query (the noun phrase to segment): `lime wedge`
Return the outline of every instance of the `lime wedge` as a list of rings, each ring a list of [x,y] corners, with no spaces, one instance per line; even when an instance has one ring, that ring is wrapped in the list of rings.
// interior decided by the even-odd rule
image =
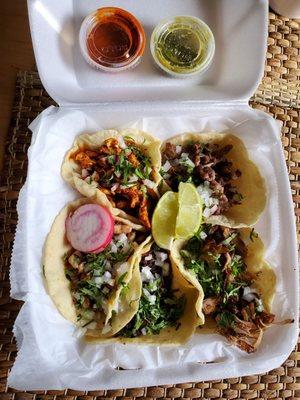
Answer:
[[[178,193],[168,191],[161,197],[154,211],[152,221],[152,234],[155,241],[158,246],[164,249],[169,250],[175,235],[175,229],[176,219],[178,208]]]
[[[176,222],[175,233],[175,238],[187,239],[191,237],[199,228],[202,221],[202,212],[203,206],[201,198],[194,185],[190,183],[182,183],[182,181],[179,185],[178,202],[178,210]]]

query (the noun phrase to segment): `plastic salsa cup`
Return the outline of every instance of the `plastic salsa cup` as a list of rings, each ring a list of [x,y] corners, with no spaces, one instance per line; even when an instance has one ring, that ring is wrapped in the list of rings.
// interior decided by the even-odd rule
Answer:
[[[178,16],[171,19],[164,20],[157,25],[152,34],[150,45],[151,53],[155,62],[162,70],[175,77],[185,77],[192,76],[205,72],[210,65],[213,59],[215,51],[215,43],[214,36],[208,25],[198,18],[193,16]]]
[[[110,72],[116,72],[126,70],[134,67],[139,63],[144,52],[146,39],[143,27],[137,19],[130,13],[120,8],[114,7],[103,7],[90,14],[83,20],[79,34],[79,43],[82,55],[89,64],[98,69]]]

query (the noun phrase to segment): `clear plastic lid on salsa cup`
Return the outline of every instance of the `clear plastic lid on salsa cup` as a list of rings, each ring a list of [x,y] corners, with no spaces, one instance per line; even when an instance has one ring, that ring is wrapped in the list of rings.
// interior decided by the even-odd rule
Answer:
[[[120,8],[114,7],[103,7],[90,14],[83,20],[79,34],[79,43],[82,54],[86,61],[92,66],[98,69],[110,72],[116,72],[135,67],[139,63],[144,52],[146,40],[144,29],[138,20],[130,13]]]
[[[185,15],[187,16],[179,16],[161,21],[155,28],[152,34],[150,44],[151,53],[157,66],[167,73],[173,76],[182,78],[204,73],[208,69],[212,62],[215,51],[215,41],[214,36],[209,26],[197,17]]]

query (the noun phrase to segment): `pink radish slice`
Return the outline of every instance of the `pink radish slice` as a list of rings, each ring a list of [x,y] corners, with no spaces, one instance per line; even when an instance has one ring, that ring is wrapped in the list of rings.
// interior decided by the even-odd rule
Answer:
[[[105,208],[96,204],[86,204],[79,207],[74,213],[69,215],[66,220],[66,234],[68,240],[74,249],[87,253],[90,252],[100,253],[110,242],[114,232],[114,220],[110,212]]]

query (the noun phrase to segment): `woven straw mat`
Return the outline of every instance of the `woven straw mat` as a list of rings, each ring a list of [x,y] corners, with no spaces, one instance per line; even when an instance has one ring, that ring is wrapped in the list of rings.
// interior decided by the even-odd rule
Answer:
[[[17,82],[16,95],[11,127],[8,136],[5,157],[4,173],[0,181],[0,255],[1,259],[0,270],[0,400],[77,400],[116,399],[120,400],[178,398],[192,399],[196,398],[217,399],[300,399],[300,342],[282,366],[266,374],[223,380],[151,387],[90,392],[81,392],[72,390],[56,391],[21,392],[8,388],[6,383],[8,374],[16,355],[16,346],[12,332],[13,323],[22,303],[9,298],[9,271],[10,257],[17,220],[16,204],[19,191],[25,181],[27,170],[27,149],[30,143],[31,136],[28,125],[42,110],[54,103],[43,89],[37,73],[33,72],[26,72],[19,75]],[[298,28],[298,23],[287,19],[270,14],[270,41],[265,77],[263,82],[250,103],[253,107],[264,111],[283,122],[282,138],[291,184],[297,220],[297,230],[300,234],[300,184],[298,178],[300,174],[300,113],[299,106],[300,97],[298,89],[289,99],[287,93],[270,91],[266,93],[266,82],[271,82],[281,87],[285,85],[287,89],[298,84],[294,79],[299,73],[295,64],[288,64],[284,61],[294,61],[298,64],[299,32],[291,33]]]

